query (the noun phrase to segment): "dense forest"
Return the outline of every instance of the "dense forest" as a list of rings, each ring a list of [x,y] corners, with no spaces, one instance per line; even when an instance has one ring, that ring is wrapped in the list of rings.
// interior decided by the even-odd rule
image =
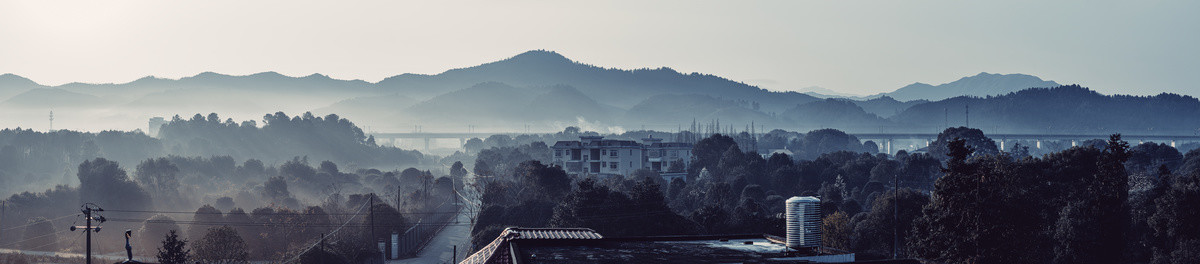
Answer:
[[[1145,143],[1131,147],[1118,136],[1035,157],[1024,148],[1003,152],[978,129],[950,128],[927,153],[872,154],[854,148],[807,154],[802,158],[776,153],[767,157],[741,148],[734,137],[716,134],[698,141],[694,150],[696,154],[686,181],[663,182],[653,171],[639,171],[626,177],[575,178],[538,160],[518,161],[532,156],[521,151],[534,145],[489,150],[512,158],[479,158],[476,164],[506,164],[507,170],[474,170],[490,179],[481,186],[483,208],[472,232],[476,248],[491,241],[505,227],[590,227],[609,237],[701,234],[762,233],[781,235],[784,230],[781,215],[786,197],[805,195],[821,196],[824,221],[824,245],[854,251],[863,259],[891,257],[894,249],[899,256],[951,263],[1189,263],[1200,261],[1200,230],[1192,226],[1200,217],[1186,207],[1200,203],[1200,151],[1190,151],[1185,155],[1163,143]],[[799,144],[807,139],[793,138],[782,144]],[[780,144],[767,136],[759,144]],[[894,230],[900,244],[892,245]]]
[[[108,221],[104,226],[111,230],[134,229],[137,255],[154,255],[165,235],[176,231],[179,240],[193,242],[191,248],[197,253],[210,251],[202,249],[206,242],[216,247],[224,243],[212,241],[238,240],[245,260],[283,260],[304,253],[316,241],[336,228],[350,226],[327,240],[336,242],[329,253],[348,260],[369,259],[379,255],[375,248],[367,242],[371,233],[381,240],[393,232],[403,232],[422,217],[455,213],[443,206],[454,199],[454,184],[462,184],[463,173],[457,173],[457,180],[413,168],[385,172],[374,169],[361,169],[351,172],[341,171],[334,162],[324,161],[315,166],[298,157],[277,167],[266,167],[258,160],[247,160],[238,165],[231,157],[193,158],[171,157],[148,159],[138,164],[134,173],[128,173],[119,163],[102,158],[85,161],[78,166],[79,187],[60,185],[44,192],[24,192],[4,199],[6,212],[2,219],[7,235],[0,236],[0,243],[8,247],[40,251],[79,250],[82,245],[64,226],[77,221],[78,207],[84,202],[102,206]],[[97,233],[96,241],[121,241],[119,232]],[[104,243],[95,246],[106,252],[121,250],[116,244]],[[367,230],[368,221],[372,221],[377,230]],[[203,260],[204,256],[199,254],[191,257]],[[189,212],[179,208],[199,208]],[[227,258],[225,254],[212,259]]]
[[[319,117],[307,112],[300,116],[289,116],[282,112],[263,116],[263,123],[260,128],[256,121],[250,120],[238,123],[230,119],[221,120],[217,114],[210,114],[206,117],[198,114],[189,119],[183,119],[177,116],[161,128],[160,134],[164,147],[174,154],[193,156],[228,155],[240,158],[254,157],[272,163],[284,161],[296,156],[306,156],[313,159],[329,160],[342,164],[366,167],[408,165],[415,165],[423,159],[421,152],[378,146],[373,137],[368,136],[352,122],[335,114]]]
[[[281,261],[305,252],[313,243],[336,228],[349,227],[326,240],[341,242],[322,252],[348,261],[379,256],[368,233],[382,237],[411,228],[414,222],[433,221],[455,213],[445,206],[454,199],[454,183],[461,185],[462,172],[453,180],[440,169],[431,171],[408,167],[432,160],[415,151],[377,145],[350,121],[331,115],[322,118],[309,114],[293,117],[280,113],[265,116],[261,127],[254,121],[221,121],[215,113],[186,120],[177,117],[163,126],[159,139],[147,136],[139,131],[86,133],[63,130],[46,133],[23,129],[0,130],[0,186],[13,194],[1,200],[0,247],[39,251],[81,251],[80,238],[65,227],[79,224],[81,204],[103,208],[105,230],[134,229],[137,256],[153,256],[167,236],[197,253],[185,257],[201,261],[224,258]],[[121,241],[121,231],[95,233],[96,249],[104,253],[122,250],[118,244],[98,241]],[[219,256],[205,255],[201,252],[226,252]],[[369,220],[377,230],[365,230]]]
[[[250,160],[270,166],[277,166],[298,156],[314,160],[329,160],[349,168],[382,168],[391,170],[433,161],[417,151],[378,145],[352,122],[336,115],[317,117],[310,113],[290,117],[281,112],[263,116],[262,124],[252,119],[238,123],[230,119],[221,120],[216,113],[205,116],[197,114],[190,119],[183,119],[177,116],[162,127],[159,137],[151,137],[140,132],[106,131],[95,133],[60,130],[44,132],[18,128],[0,130],[0,193],[5,195],[31,190],[41,190],[61,184],[73,184],[76,165],[83,161],[101,157],[124,164],[135,165],[147,159],[172,156],[185,157],[202,157],[228,160],[226,168],[231,168],[235,160]]]
[[[1200,231],[1188,224],[1200,220],[1187,206],[1200,202],[1200,150],[1183,153],[1167,144],[1147,142],[1132,147],[1118,137],[1084,141],[1074,147],[1058,142],[1034,150],[1017,141],[1003,148],[977,128],[947,128],[924,149],[879,154],[880,146],[835,129],[818,129],[802,133],[778,129],[757,135],[711,122],[673,133],[645,130],[606,134],[571,127],[552,134],[500,135],[468,140],[462,151],[440,159],[377,144],[352,123],[335,115],[290,117],[279,113],[265,116],[262,126],[253,121],[238,123],[214,115],[176,118],[164,126],[159,139],[136,132],[79,133],[63,130],[47,133],[18,129],[0,131],[3,181],[26,184],[51,174],[50,188],[40,192],[24,191],[5,198],[0,245],[38,251],[76,250],[81,246],[64,227],[78,220],[78,208],[84,201],[105,207],[106,229],[136,229],[138,255],[152,255],[160,248],[224,253],[220,255],[176,254],[194,260],[226,258],[264,260],[354,261],[375,258],[380,253],[366,242],[454,212],[444,206],[466,188],[479,195],[479,210],[471,229],[475,247],[488,243],[505,227],[590,227],[610,237],[668,235],[751,233],[782,234],[784,199],[802,194],[821,197],[826,245],[856,252],[861,259],[883,258],[892,255],[946,262],[1009,263],[1094,263],[1112,260],[1128,263],[1186,263],[1196,260]],[[581,135],[632,140],[651,137],[695,144],[686,180],[665,181],[655,171],[641,170],[625,176],[579,179],[548,163],[552,152],[546,142],[578,139]],[[341,227],[349,227],[327,239],[332,246],[311,250],[323,234]],[[119,232],[97,234],[102,241],[120,241]],[[401,167],[422,162],[436,164],[427,170]],[[99,244],[101,250],[118,251],[116,244]]]

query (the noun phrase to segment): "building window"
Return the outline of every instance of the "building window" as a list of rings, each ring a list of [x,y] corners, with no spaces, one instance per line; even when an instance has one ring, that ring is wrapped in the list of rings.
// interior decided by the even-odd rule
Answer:
[[[618,157],[618,151],[616,150],[609,152],[611,158],[612,157]]]
[[[608,166],[607,162],[601,162],[601,167],[606,167]]]
[[[603,150],[602,148],[601,153],[601,155],[607,155],[607,150]]]
[[[612,162],[614,163],[610,163],[610,168],[614,170],[618,169],[618,165],[620,165],[616,162]]]

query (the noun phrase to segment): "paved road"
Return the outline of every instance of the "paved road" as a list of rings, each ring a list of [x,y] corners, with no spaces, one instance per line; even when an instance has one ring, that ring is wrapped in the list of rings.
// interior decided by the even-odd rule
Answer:
[[[469,253],[466,252],[470,245],[470,219],[472,210],[463,209],[457,217],[459,225],[452,223],[448,225],[432,239],[430,243],[414,258],[388,261],[389,264],[426,263],[451,263],[451,258],[454,252],[454,246],[458,247],[458,255],[453,258],[455,262],[460,261]]]
[[[422,251],[417,254],[418,256],[414,258],[387,261],[388,264],[395,264],[456,263],[469,255],[470,241],[471,220],[479,209],[473,204],[478,202],[480,196],[471,188],[466,188],[466,190],[461,190],[461,197],[470,202],[464,205],[456,217],[457,223],[450,223],[438,233]],[[474,182],[474,174],[465,179],[469,185]],[[455,246],[457,246],[457,255],[455,256]]]

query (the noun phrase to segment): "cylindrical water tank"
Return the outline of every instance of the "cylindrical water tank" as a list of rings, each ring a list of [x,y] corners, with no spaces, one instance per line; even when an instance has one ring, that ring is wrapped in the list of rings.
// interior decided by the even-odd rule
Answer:
[[[821,238],[821,222],[820,199],[811,196],[805,197],[796,196],[788,199],[785,203],[786,227],[786,246],[792,248],[802,248],[819,247]]]

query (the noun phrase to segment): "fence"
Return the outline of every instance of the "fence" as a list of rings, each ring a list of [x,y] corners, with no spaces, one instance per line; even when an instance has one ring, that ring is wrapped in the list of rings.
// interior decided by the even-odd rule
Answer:
[[[461,206],[452,199],[443,202],[432,211],[437,213],[425,215],[421,218],[411,227],[403,233],[399,235],[399,240],[397,245],[400,258],[408,258],[415,257],[418,252],[422,249],[448,224],[453,222]]]

